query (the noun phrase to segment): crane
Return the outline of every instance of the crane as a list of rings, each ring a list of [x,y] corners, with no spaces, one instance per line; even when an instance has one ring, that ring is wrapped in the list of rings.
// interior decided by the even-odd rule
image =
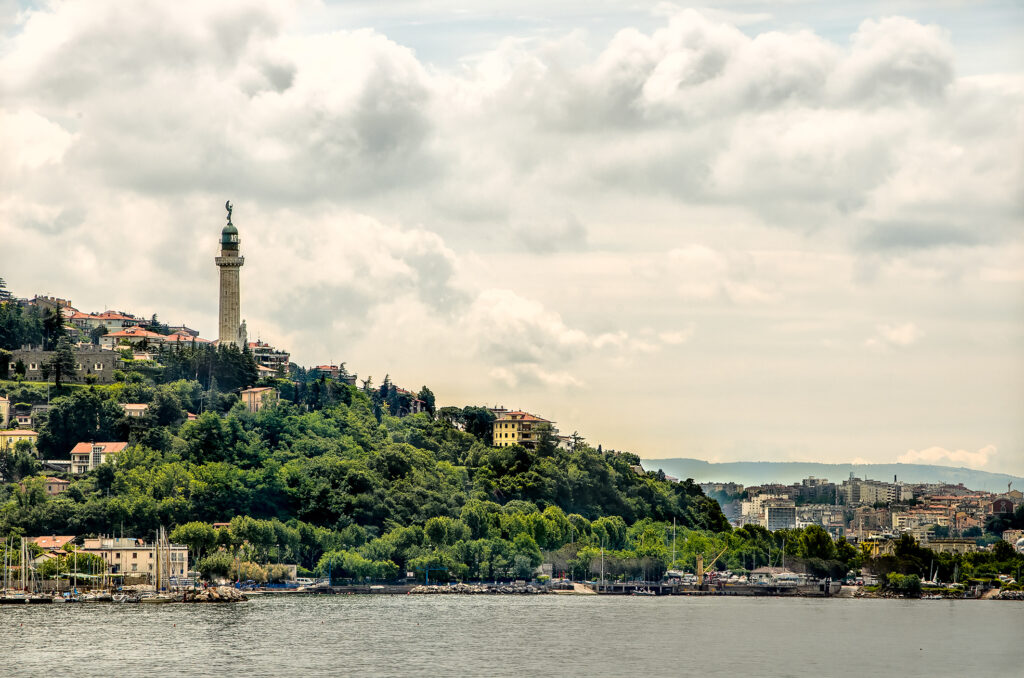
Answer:
[[[699,554],[696,556],[697,582],[698,588],[703,587],[704,583],[704,578],[705,568],[703,554]],[[728,547],[726,547],[713,559],[706,565],[709,570],[726,551]]]

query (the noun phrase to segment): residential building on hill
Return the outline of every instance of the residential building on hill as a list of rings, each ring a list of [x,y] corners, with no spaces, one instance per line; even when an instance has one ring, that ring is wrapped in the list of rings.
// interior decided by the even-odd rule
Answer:
[[[69,383],[87,383],[93,379],[100,384],[113,383],[115,370],[120,368],[122,361],[120,355],[113,351],[102,349],[89,344],[74,346],[75,370],[73,374],[62,376],[63,380]],[[43,366],[52,363],[55,351],[45,351],[40,348],[25,347],[11,352],[9,372],[13,374],[18,361],[21,360],[26,369],[25,378],[30,381],[43,381],[42,370]]]
[[[64,535],[60,536],[54,535],[49,536],[29,537],[28,541],[37,545],[46,550],[54,550],[61,549],[67,544],[74,541],[75,536],[71,535]]]
[[[103,348],[110,349],[115,349],[120,346],[127,345],[135,346],[144,342],[159,344],[167,341],[167,336],[137,327],[129,327],[124,329],[109,333],[100,337],[100,343]],[[192,341],[191,336],[188,341]]]
[[[271,387],[255,387],[241,391],[240,396],[242,402],[248,411],[253,412],[258,412],[261,408],[270,407],[277,403],[279,396],[278,391]]]
[[[531,449],[535,448],[541,433],[545,429],[554,434],[558,433],[553,427],[553,422],[523,411],[507,411],[499,415],[492,425],[492,444],[496,447],[503,447],[518,445]]]
[[[163,343],[167,344],[180,345],[184,344],[188,345],[195,344],[207,344],[212,343],[211,341],[200,337],[196,334],[185,332],[174,332],[174,333],[164,336]]]
[[[5,428],[10,418],[10,411],[11,407],[9,399],[3,396],[0,396],[0,428]]]
[[[71,324],[85,332],[101,327],[107,328],[108,332],[138,326],[146,321],[132,315],[114,311],[106,311],[96,314],[89,314],[75,311],[68,319]]]
[[[71,473],[76,474],[81,474],[92,470],[111,459],[127,447],[128,442],[79,442],[71,451]]]
[[[27,303],[41,309],[51,311],[58,308],[62,309],[62,316],[65,309],[69,310],[73,312],[74,309],[70,300],[61,298],[43,295],[37,295]]]
[[[144,416],[148,410],[149,405],[144,403],[123,403],[122,406],[126,416],[136,418]]]
[[[249,342],[248,346],[254,358],[258,365],[274,371],[280,370],[283,374],[287,374],[290,360],[290,354],[284,351],[279,350],[272,346],[258,339],[256,342]]]
[[[197,338],[199,334],[198,330],[195,330],[184,325],[169,325],[167,329],[173,334],[186,334],[190,335]]]
[[[44,489],[48,496],[55,496],[67,490],[70,484],[70,481],[52,476],[45,477]]]
[[[0,451],[4,451],[9,449],[13,449],[17,443],[23,440],[30,442],[34,446],[39,433],[31,430],[17,429],[12,430],[4,430],[0,431]]]
[[[349,373],[344,369],[344,362],[341,366],[330,364],[318,365],[310,369],[310,372],[317,376],[325,376],[352,386],[356,385],[357,375]]]

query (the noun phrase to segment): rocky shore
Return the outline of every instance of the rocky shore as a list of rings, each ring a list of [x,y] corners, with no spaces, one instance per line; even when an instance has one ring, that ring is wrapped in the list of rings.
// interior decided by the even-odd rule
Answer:
[[[547,594],[547,589],[529,584],[521,585],[504,585],[468,584],[460,583],[452,585],[420,585],[408,592],[412,594],[535,594]]]
[[[220,586],[203,589],[192,590],[186,591],[183,595],[182,602],[211,603],[225,603],[246,601],[247,597],[240,591],[232,587],[224,586]]]

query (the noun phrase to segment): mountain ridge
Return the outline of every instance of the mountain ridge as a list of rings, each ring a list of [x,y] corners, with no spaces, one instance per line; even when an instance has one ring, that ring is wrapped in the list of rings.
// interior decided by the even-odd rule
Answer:
[[[791,484],[809,476],[825,478],[832,482],[840,483],[849,477],[851,472],[857,477],[892,482],[892,478],[908,483],[963,483],[968,489],[995,492],[1005,492],[1009,482],[1019,489],[1024,489],[1024,477],[960,467],[920,464],[833,464],[814,462],[774,462],[768,461],[712,462],[690,458],[642,459],[643,468],[650,470],[662,469],[665,473],[682,479],[691,478],[696,482],[733,482],[751,485],[774,483]]]

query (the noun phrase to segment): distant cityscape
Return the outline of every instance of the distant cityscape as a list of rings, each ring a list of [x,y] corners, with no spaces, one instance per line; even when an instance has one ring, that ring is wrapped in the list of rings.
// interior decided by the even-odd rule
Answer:
[[[1024,492],[1010,488],[1002,494],[973,490],[961,484],[931,483],[905,483],[894,478],[892,482],[857,478],[852,475],[838,484],[823,478],[810,477],[792,485],[768,484],[747,487],[733,482],[700,483],[703,492],[719,502],[725,515],[733,526],[758,525],[772,531],[819,525],[835,538],[843,537],[858,542],[888,542],[903,534],[910,534],[918,541],[940,551],[969,552],[983,546],[985,529],[1001,518],[1009,517],[1024,501]],[[1015,545],[1021,535],[1019,530],[1006,530],[1003,537]]]

